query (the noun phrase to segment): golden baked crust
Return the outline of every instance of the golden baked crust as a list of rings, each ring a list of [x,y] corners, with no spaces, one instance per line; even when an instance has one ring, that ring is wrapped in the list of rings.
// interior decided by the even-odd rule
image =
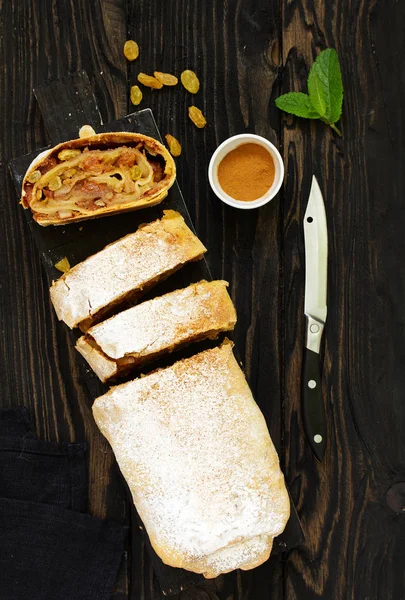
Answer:
[[[139,227],[137,231],[118,240],[74,267],[52,284],[50,291],[51,299],[58,317],[71,328],[78,326],[85,331],[93,324],[112,314],[129,301],[134,302],[159,281],[167,277],[187,262],[199,260],[207,250],[186,224],[182,216],[175,211],[167,210],[161,219]]]
[[[104,382],[111,378],[128,374],[131,370],[155,359],[165,352],[170,352],[193,342],[208,338],[215,339],[220,332],[232,330],[236,323],[236,312],[227,290],[228,283],[224,281],[201,281],[186,288],[169,293],[140,304],[118,314],[92,327],[77,341],[76,348],[84,357],[100,379]]]
[[[155,139],[138,133],[122,132],[110,132],[64,142],[36,157],[28,169],[23,181],[21,203],[26,208],[30,208],[36,221],[42,226],[59,225],[140,209],[158,204],[165,198],[176,177],[176,169],[174,161],[167,149]],[[65,158],[67,150],[80,152],[75,156]],[[139,171],[131,172],[133,165],[139,167]]]
[[[289,517],[289,499],[277,456],[263,416],[255,402],[245,378],[233,354],[231,344],[226,342],[219,347],[200,353],[166,368],[113,388],[93,404],[93,415],[101,431],[109,441],[155,550],[165,564],[204,574],[207,579],[238,568],[249,569],[262,563],[270,554],[273,538],[283,531]]]

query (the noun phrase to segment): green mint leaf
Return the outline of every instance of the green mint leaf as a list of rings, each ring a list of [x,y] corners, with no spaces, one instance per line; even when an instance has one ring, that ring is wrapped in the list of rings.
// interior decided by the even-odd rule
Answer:
[[[333,49],[328,49],[321,52],[317,57],[310,71],[308,79],[308,87],[309,95],[294,92],[286,94],[277,98],[275,102],[278,108],[292,114],[301,117],[312,119],[319,119],[328,125],[340,136],[342,135],[336,124],[339,120],[342,112],[343,90],[341,72],[337,52]]]
[[[333,49],[328,49],[321,52],[317,57],[310,71],[308,79],[308,88],[310,101],[315,110],[317,111],[323,120],[329,124],[334,124],[340,119],[342,111],[343,93],[343,87],[340,67],[337,52]]]
[[[317,119],[321,116],[312,106],[308,95],[300,92],[291,92],[278,97],[275,101],[277,107],[286,112],[301,117],[312,119]]]
[[[314,68],[315,64],[314,64],[311,69],[308,79],[308,83],[309,99],[311,104],[321,117],[319,118],[325,118],[327,108],[326,103],[323,86],[318,76],[316,69]]]

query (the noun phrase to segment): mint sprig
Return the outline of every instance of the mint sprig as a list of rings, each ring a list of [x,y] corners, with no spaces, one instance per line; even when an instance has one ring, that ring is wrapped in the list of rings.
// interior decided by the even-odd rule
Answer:
[[[300,92],[291,92],[283,95],[276,99],[275,102],[278,108],[286,112],[300,117],[312,119],[319,119],[330,126],[340,137],[342,135],[336,124],[342,115],[343,87],[341,73],[337,52],[333,49],[326,49],[319,54],[311,68],[308,79],[308,95]]]

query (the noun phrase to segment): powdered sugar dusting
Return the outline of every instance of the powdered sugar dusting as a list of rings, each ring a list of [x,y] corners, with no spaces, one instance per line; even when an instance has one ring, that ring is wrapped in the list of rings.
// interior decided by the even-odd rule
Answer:
[[[148,301],[131,308],[89,329],[87,335],[91,336],[106,355],[111,358],[118,359],[127,355],[139,356],[156,353],[184,342],[194,337],[209,332],[231,330],[236,322],[236,314],[231,300],[226,290],[227,283],[223,281],[202,282]]]
[[[60,320],[64,321],[71,327],[94,315],[100,310],[121,298],[133,290],[142,289],[155,279],[189,261],[197,259],[205,252],[204,246],[186,225],[180,214],[174,211],[164,211],[164,217],[145,226],[115,242],[71,269],[68,273],[55,282],[51,288],[51,297]]]
[[[278,460],[263,417],[252,396],[245,379],[232,353],[231,345],[225,343],[221,347],[206,351],[142,378],[116,387],[96,401],[93,408],[95,419],[104,435],[109,439],[155,549],[166,563],[203,573],[208,577],[240,567],[258,564],[267,558],[273,537],[282,532],[289,515],[289,502]]]

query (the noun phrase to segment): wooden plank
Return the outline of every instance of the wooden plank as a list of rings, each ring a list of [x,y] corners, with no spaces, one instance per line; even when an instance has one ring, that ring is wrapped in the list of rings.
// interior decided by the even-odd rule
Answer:
[[[87,72],[82,70],[71,74],[66,74],[63,78],[44,83],[34,89],[34,94],[37,100],[41,115],[45,122],[47,133],[52,146],[66,140],[75,139],[78,135],[78,125],[91,125],[97,132],[102,124],[102,119]]]
[[[1,264],[0,313],[2,317],[0,380],[2,388],[1,407],[25,403],[36,421],[37,434],[44,439],[69,440],[87,439],[90,443],[90,511],[97,516],[121,519],[126,515],[125,493],[110,448],[95,426],[73,354],[74,350],[68,342],[69,333],[58,326],[49,299],[48,284],[16,198],[7,170],[8,161],[46,144],[47,140],[32,89],[45,81],[82,68],[86,69],[97,90],[103,118],[110,119],[123,114],[126,108],[126,64],[114,40],[125,37],[125,1],[87,3],[83,0],[73,3],[34,2],[23,0],[17,3],[2,2],[1,10],[3,60],[0,69],[0,91],[3,101],[0,153],[1,161],[2,211],[0,244]],[[125,598],[127,586],[125,570],[118,583],[115,598]]]
[[[405,244],[402,228],[404,181],[400,164],[405,132],[402,119],[397,122],[405,92],[405,83],[397,55],[404,42],[403,25],[405,6],[396,2],[347,1],[328,3],[317,0],[307,0],[299,3],[283,2],[283,91],[305,90],[308,67],[323,47],[336,47],[341,60],[345,91],[342,141],[322,124],[286,118],[283,139],[287,171],[284,228],[284,273],[286,329],[285,421],[287,477],[307,535],[305,547],[290,552],[285,573],[286,600],[332,598],[339,600],[404,598],[405,555],[398,550],[404,543],[405,521],[387,505],[387,491],[391,489],[393,504],[403,509],[402,487],[391,487],[404,479],[405,447],[401,427],[405,417],[403,356],[405,349],[403,299],[405,276],[402,266]],[[300,408],[300,389],[302,346],[304,338],[303,298],[304,286],[304,251],[301,225],[313,172],[318,176],[325,197],[330,243],[328,312],[325,353],[323,391],[327,401],[329,445],[323,464],[317,463],[304,440]]]
[[[141,106],[151,106],[162,134],[171,133],[179,139],[183,147],[182,156],[177,159],[179,183],[198,233],[208,248],[207,259],[214,278],[222,277],[230,281],[230,292],[236,304],[239,319],[234,338],[244,362],[252,389],[265,415],[277,447],[282,449],[281,428],[280,362],[281,340],[279,336],[281,315],[279,278],[280,262],[280,197],[258,211],[238,211],[224,205],[211,192],[207,178],[208,162],[217,145],[230,135],[250,131],[266,136],[277,143],[281,118],[270,102],[277,87],[278,51],[280,44],[280,18],[277,3],[260,0],[253,2],[200,2],[196,0],[183,0],[138,2],[130,0],[128,4],[128,39],[135,39],[140,47],[140,57],[129,65],[129,85],[135,85],[138,72],[152,73],[157,70],[179,74],[186,68],[196,70],[202,87],[195,97],[190,94],[180,85],[160,90],[143,89],[144,97]],[[216,579],[215,589],[220,598],[259,598],[265,600],[282,598],[281,557],[276,557],[254,572],[227,575]],[[135,560],[133,564],[134,598],[157,598],[156,584],[146,563]],[[194,103],[205,113],[208,124],[204,130],[197,130],[188,119],[187,108]],[[205,593],[194,591],[188,598],[211,598],[212,590],[205,584]],[[138,552],[143,553],[142,546],[138,546]]]

